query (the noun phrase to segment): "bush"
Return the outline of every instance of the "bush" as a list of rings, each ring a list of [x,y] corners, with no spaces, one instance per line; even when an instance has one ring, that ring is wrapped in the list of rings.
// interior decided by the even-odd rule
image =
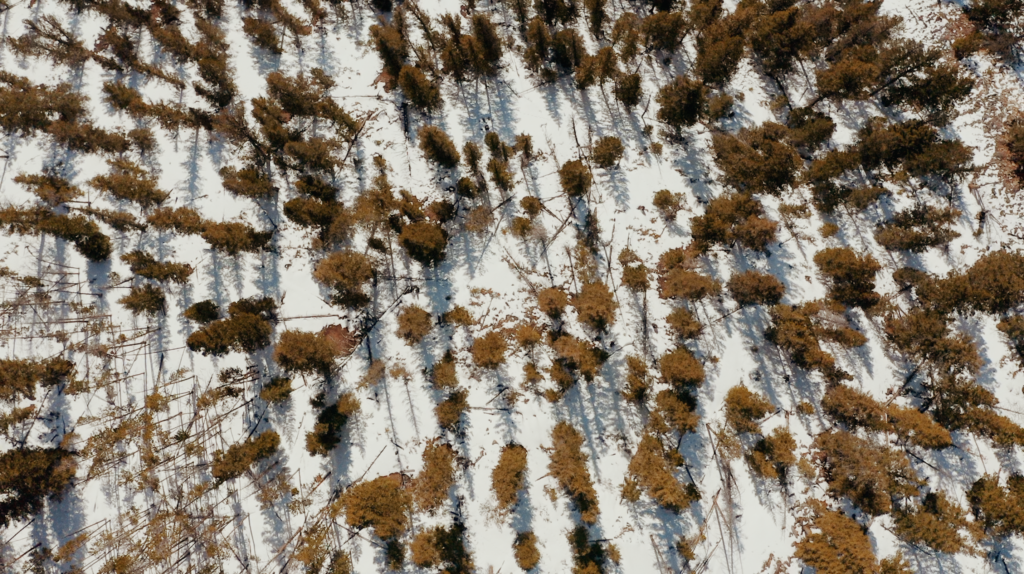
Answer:
[[[398,327],[397,334],[401,338],[410,346],[420,343],[425,336],[433,329],[433,320],[431,314],[425,310],[415,305],[411,305],[403,309],[398,316]]]
[[[165,312],[166,306],[166,300],[163,290],[158,287],[151,284],[143,284],[145,285],[132,287],[129,293],[117,301],[123,305],[134,315],[145,314],[152,316]]]
[[[893,514],[896,535],[902,540],[913,545],[923,544],[934,550],[952,555],[969,548],[968,541],[960,534],[960,530],[970,530],[970,525],[965,519],[965,514],[957,504],[947,499],[943,492],[932,492],[927,494],[921,502],[920,506],[897,509]]]
[[[766,251],[769,244],[775,241],[777,223],[765,218],[761,203],[747,194],[736,193],[718,197],[709,202],[704,215],[693,217],[691,223],[694,247],[705,254],[714,244],[728,245],[739,244],[749,249],[762,252]]]
[[[335,290],[335,295],[331,300],[351,309],[361,308],[370,302],[370,297],[365,294],[364,287],[375,276],[375,271],[369,258],[363,254],[353,250],[343,250],[334,252],[318,264],[313,274],[316,279]]]
[[[505,356],[508,346],[504,335],[497,331],[491,331],[481,337],[475,339],[472,345],[471,352],[475,364],[480,367],[490,369],[495,369],[506,362]]]
[[[592,152],[592,159],[597,166],[602,168],[609,169],[617,165],[624,153],[624,148],[619,138],[612,136],[607,136],[599,139]]]
[[[678,213],[682,208],[683,196],[665,189],[656,192],[653,199],[652,204],[658,211],[661,216],[668,221],[673,221]]]
[[[825,276],[829,285],[829,297],[845,305],[865,308],[869,308],[877,304],[881,298],[874,290],[874,276],[882,268],[871,255],[858,256],[852,249],[847,247],[823,249],[814,256],[814,262]]]
[[[399,242],[405,250],[409,257],[425,266],[433,265],[444,259],[447,242],[447,234],[440,225],[424,221],[412,223],[404,226],[399,236]]]
[[[436,526],[430,529],[422,531],[416,535],[411,545],[413,563],[422,568],[440,568],[442,572],[450,574],[468,574],[475,572],[472,560],[464,545],[463,536],[466,529],[461,523],[456,523],[447,528]]]
[[[809,512],[807,516],[800,517],[797,521],[803,533],[802,538],[794,543],[795,550],[794,556],[821,574],[872,574],[878,571],[871,541],[857,522],[838,511],[829,510],[823,501],[810,500],[805,506]]]
[[[618,306],[612,293],[603,282],[584,283],[577,296],[573,298],[572,303],[577,312],[578,317],[580,321],[594,329],[602,332],[615,322],[615,312]]]
[[[4,492],[4,498],[0,505],[0,525],[6,528],[13,522],[20,521],[41,511],[45,498],[60,499],[66,487],[70,485],[76,474],[75,454],[59,448],[42,448],[28,447],[7,450],[0,454],[0,492]]]
[[[220,316],[218,304],[211,300],[205,300],[194,304],[187,308],[183,314],[189,320],[205,325],[217,320]]]
[[[946,245],[961,234],[947,227],[960,215],[959,211],[949,208],[942,209],[922,205],[917,207],[896,213],[890,221],[879,224],[875,234],[876,240],[885,248],[891,250],[905,250],[915,253],[920,253],[931,247]]]
[[[788,133],[785,127],[772,122],[767,122],[754,129],[742,129],[737,137],[723,133],[713,133],[713,151],[718,167],[723,171],[725,183],[745,193],[765,193],[771,195],[780,195],[783,188],[795,186],[797,172],[802,162],[796,151],[784,142]]]
[[[455,145],[447,134],[438,127],[426,125],[419,129],[418,135],[420,139],[420,147],[427,159],[445,168],[451,169],[457,166],[462,159]]]
[[[684,308],[680,307],[672,310],[666,318],[666,322],[676,337],[686,340],[691,339],[696,339],[703,330],[703,326],[691,312]]]
[[[435,413],[442,428],[453,432],[457,430],[461,419],[461,415],[467,410],[469,406],[467,401],[468,393],[465,389],[458,389],[453,392],[435,407]]]
[[[761,393],[752,392],[743,385],[731,387],[725,398],[725,421],[738,433],[759,433],[760,429],[758,421],[775,410],[770,401]]]
[[[419,510],[431,512],[435,510],[448,499],[448,490],[454,483],[456,454],[450,445],[438,443],[435,439],[428,442],[423,451],[424,466],[413,482],[413,495],[416,506]]]
[[[597,498],[587,465],[587,456],[580,451],[583,441],[582,435],[568,423],[562,421],[556,424],[552,432],[553,445],[550,455],[549,472],[569,495],[581,514],[581,519],[584,523],[592,524],[596,522],[599,511]]]
[[[693,485],[683,486],[673,474],[665,453],[665,447],[658,438],[650,434],[645,434],[629,464],[628,474],[636,479],[638,485],[661,506],[677,514],[699,499],[696,489]]]
[[[313,375],[318,373],[328,378],[338,353],[328,340],[320,334],[291,330],[287,330],[282,333],[274,351],[274,360],[287,372]]]
[[[677,76],[672,82],[662,87],[659,91],[656,100],[660,107],[657,113],[657,118],[675,130],[677,134],[681,132],[682,128],[692,126],[705,114],[707,105],[706,96],[707,90],[701,82],[682,76]]]
[[[579,197],[585,195],[590,189],[592,182],[592,177],[586,166],[579,160],[573,160],[565,163],[559,170],[560,183],[564,192],[571,197]]]
[[[677,389],[681,387],[688,388],[699,387],[703,384],[705,375],[704,368],[688,349],[680,347],[661,356],[660,369],[666,382]]]
[[[798,461],[794,453],[796,443],[789,431],[781,427],[777,427],[772,433],[761,438],[755,445],[747,457],[748,462],[755,473],[764,478],[778,479],[785,484],[789,468]]]
[[[238,444],[231,445],[226,452],[218,450],[213,453],[211,468],[211,473],[215,480],[215,484],[219,486],[225,482],[240,477],[256,463],[275,454],[280,444],[279,434],[272,430],[268,430],[255,437]]]
[[[732,296],[741,307],[752,305],[775,305],[780,301],[785,292],[785,286],[776,278],[772,274],[751,270],[742,273],[734,274],[727,283],[727,287]]]
[[[517,504],[519,491],[526,487],[527,452],[524,446],[513,444],[509,444],[502,448],[498,463],[492,472],[492,486],[498,501],[499,509],[505,512]]]
[[[408,527],[412,501],[410,495],[402,488],[401,479],[388,476],[381,476],[371,481],[357,483],[342,495],[342,505],[346,513],[346,524],[357,529],[372,527],[376,535],[383,540],[395,539],[404,533]]]
[[[872,516],[878,516],[892,511],[892,499],[918,495],[918,486],[924,483],[919,480],[903,453],[881,446],[876,446],[847,432],[831,431],[817,436],[812,445],[816,450],[815,459],[820,465],[831,495],[835,497],[847,497],[864,512]]]
[[[537,539],[532,531],[518,533],[513,543],[514,556],[517,564],[521,569],[528,571],[536,567],[540,559],[540,554],[537,548]]]

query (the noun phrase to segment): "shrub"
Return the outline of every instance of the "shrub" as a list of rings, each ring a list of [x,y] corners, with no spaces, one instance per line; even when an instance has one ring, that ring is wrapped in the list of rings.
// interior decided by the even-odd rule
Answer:
[[[775,305],[780,301],[785,292],[785,286],[771,274],[752,270],[733,275],[726,285],[732,296],[741,307],[752,305]]]
[[[433,320],[431,314],[425,310],[415,305],[411,305],[403,309],[398,316],[398,325],[397,334],[401,338],[410,346],[420,343],[425,336],[433,329]]]
[[[140,250],[136,250],[121,256],[122,261],[128,264],[132,272],[140,276],[160,282],[170,281],[180,284],[186,283],[193,272],[192,265],[170,262],[159,262],[149,253]]]
[[[777,427],[772,433],[759,439],[747,456],[747,460],[756,474],[764,478],[777,478],[784,484],[786,480],[788,469],[798,461],[794,453],[796,443],[789,431],[781,427]]]
[[[517,564],[521,569],[528,571],[536,567],[540,559],[540,554],[537,548],[537,539],[532,531],[518,533],[513,543],[514,556]]]
[[[677,514],[699,499],[696,489],[691,485],[684,487],[673,474],[665,454],[665,447],[658,438],[650,434],[645,434],[629,464],[628,471],[629,475],[635,478],[639,486],[661,506]]]
[[[682,76],[677,76],[672,82],[662,87],[659,91],[656,100],[660,107],[657,113],[657,118],[675,130],[677,134],[681,132],[682,128],[692,126],[704,115],[707,105],[706,96],[707,90],[701,82]]]
[[[42,448],[28,447],[9,449],[0,454],[0,492],[4,492],[4,499],[0,505],[0,525],[7,527],[13,522],[22,520],[41,511],[45,498],[60,499],[65,489],[75,477],[76,469],[74,454],[60,448]]]
[[[595,164],[599,167],[609,169],[617,165],[624,153],[624,148],[619,138],[612,136],[607,136],[599,139],[593,149],[592,158]]]
[[[705,375],[704,368],[688,349],[684,347],[679,347],[662,356],[660,362],[660,369],[666,382],[676,388],[683,387],[687,388],[700,387],[703,383]]]
[[[583,285],[578,295],[572,299],[572,303],[577,312],[580,321],[594,329],[602,332],[615,322],[615,312],[618,306],[612,293],[603,282],[591,282]]]
[[[780,195],[783,188],[795,186],[797,172],[802,162],[796,151],[784,142],[788,132],[785,127],[772,122],[767,122],[754,129],[744,129],[736,136],[720,133],[713,134],[713,151],[718,166],[724,173],[724,182],[742,192],[751,193],[765,193],[771,195]]]
[[[279,434],[272,430],[268,430],[255,437],[230,446],[227,451],[215,451],[212,458],[211,473],[217,485],[239,477],[251,468],[256,463],[271,456],[277,452],[280,442]]]
[[[653,199],[652,204],[658,211],[661,216],[668,221],[673,221],[678,213],[682,208],[683,196],[665,189],[656,192]]]
[[[923,205],[896,213],[890,221],[879,224],[875,234],[876,240],[885,248],[891,250],[905,250],[915,253],[923,252],[928,248],[947,244],[961,234],[947,227],[960,215],[959,211],[949,208],[941,209]]]
[[[364,292],[364,287],[373,277],[375,273],[370,259],[363,254],[353,250],[343,250],[334,252],[318,264],[314,272],[314,278],[334,289],[335,294],[332,300],[346,307],[354,309],[362,307],[369,303],[370,299]]]
[[[287,330],[282,333],[274,351],[274,359],[285,371],[303,374],[320,374],[327,377],[332,369],[338,353],[328,340],[324,336],[315,333],[292,330]]]
[[[419,68],[408,65],[403,65],[398,75],[398,84],[405,95],[414,106],[429,113],[442,107],[442,100],[439,86],[428,78]]]
[[[401,479],[388,476],[381,476],[371,481],[357,483],[342,495],[342,505],[346,513],[346,522],[349,526],[359,529],[371,527],[379,538],[386,540],[397,538],[408,528],[412,501],[410,495],[402,488]]]
[[[145,285],[132,287],[129,293],[117,301],[123,305],[134,315],[145,314],[152,316],[164,312],[166,308],[166,301],[164,293],[162,289],[151,284],[143,284]]]
[[[762,252],[766,251],[769,244],[775,241],[777,223],[764,217],[763,209],[760,202],[754,199],[748,194],[737,193],[718,197],[709,202],[704,215],[694,217],[691,222],[694,247],[704,253],[714,244],[728,245],[739,244],[749,249]]]
[[[422,568],[440,568],[442,572],[450,574],[467,574],[475,572],[471,557],[465,547],[463,540],[463,535],[466,529],[461,523],[456,523],[447,528],[436,526],[418,533],[411,544],[413,563]]]
[[[752,392],[743,385],[731,387],[725,398],[725,421],[738,433],[754,433],[761,432],[758,421],[774,410],[773,404],[761,393]]]
[[[217,320],[220,316],[218,304],[211,300],[205,300],[194,304],[187,308],[183,314],[189,320],[205,325]]]
[[[587,465],[587,456],[580,451],[583,441],[582,435],[568,423],[562,421],[556,424],[552,432],[553,447],[550,456],[549,471],[571,498],[581,514],[581,519],[584,523],[592,524],[596,522],[599,511],[597,498]]]
[[[923,544],[937,551],[952,555],[968,548],[968,542],[960,533],[961,529],[968,530],[970,526],[965,519],[965,514],[959,506],[945,497],[944,493],[932,491],[926,495],[919,506],[895,510],[893,514],[896,535],[902,540],[913,545]]]
[[[821,403],[823,412],[834,421],[843,425],[851,431],[859,428],[863,428],[873,431],[885,431],[889,429],[889,425],[886,419],[886,409],[868,394],[841,384],[830,385],[823,397]]]
[[[471,353],[475,364],[480,367],[490,369],[494,369],[505,363],[505,356],[508,346],[504,335],[497,331],[491,331],[481,337],[475,339],[471,349]]]
[[[541,311],[553,319],[559,319],[568,303],[568,297],[565,292],[554,287],[541,290],[538,294],[538,305]]]
[[[442,428],[449,431],[454,431],[458,428],[462,415],[469,407],[467,400],[468,392],[463,389],[458,389],[453,392],[435,407],[435,413]]]
[[[837,497],[847,497],[864,512],[872,516],[877,516],[890,512],[893,499],[917,495],[919,485],[924,483],[918,479],[904,454],[882,446],[876,446],[847,432],[839,431],[830,431],[815,438],[813,446],[816,450],[815,459],[820,465],[831,495]]]
[[[454,483],[456,454],[450,445],[438,443],[435,439],[428,442],[424,449],[423,454],[424,467],[414,481],[413,496],[417,509],[424,511],[433,511],[448,499],[448,490]]]
[[[442,167],[451,169],[457,166],[462,159],[455,145],[447,134],[438,127],[426,125],[419,129],[418,135],[420,139],[420,148],[428,160],[438,164]]]
[[[242,252],[255,252],[264,248],[270,241],[273,235],[273,231],[259,232],[247,224],[238,222],[206,222],[200,235],[214,250],[221,251],[231,256],[235,256]]]
[[[809,514],[797,519],[804,536],[794,544],[795,549],[794,556],[821,574],[872,574],[877,572],[877,565],[870,540],[858,523],[841,512],[829,510],[823,501],[811,500],[805,506]]]
[[[424,221],[412,223],[404,226],[399,236],[399,242],[412,259],[426,266],[433,265],[444,259],[447,242],[447,234],[440,225]]]
[[[579,160],[573,160],[565,163],[558,171],[561,185],[564,192],[571,197],[579,197],[588,193],[592,184],[592,177],[586,166]]]
[[[814,256],[814,262],[825,276],[829,285],[829,297],[845,305],[865,308],[869,308],[877,304],[881,298],[874,290],[874,276],[882,268],[871,255],[858,256],[852,249],[845,247],[823,249]]]
[[[497,498],[500,510],[506,511],[516,505],[518,501],[518,494],[526,485],[527,452],[524,446],[514,444],[509,444],[502,448],[498,463],[492,472],[492,487]]]

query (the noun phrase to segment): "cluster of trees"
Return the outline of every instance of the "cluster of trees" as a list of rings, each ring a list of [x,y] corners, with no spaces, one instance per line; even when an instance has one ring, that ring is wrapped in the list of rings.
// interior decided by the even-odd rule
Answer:
[[[262,297],[235,301],[228,306],[228,317],[219,319],[219,308],[211,301],[206,301],[195,304],[185,311],[185,316],[203,326],[187,337],[186,344],[190,350],[207,355],[220,356],[232,351],[236,352],[253,353],[269,345],[272,331],[272,323],[276,321],[277,304],[272,298]]]

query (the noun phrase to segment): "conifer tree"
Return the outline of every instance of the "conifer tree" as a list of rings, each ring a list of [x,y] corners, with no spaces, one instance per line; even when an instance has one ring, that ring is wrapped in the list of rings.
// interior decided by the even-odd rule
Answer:
[[[701,82],[682,76],[677,76],[674,80],[660,89],[655,101],[661,106],[657,113],[657,118],[673,129],[677,135],[681,133],[682,128],[691,126],[706,114],[707,102],[707,90]]]

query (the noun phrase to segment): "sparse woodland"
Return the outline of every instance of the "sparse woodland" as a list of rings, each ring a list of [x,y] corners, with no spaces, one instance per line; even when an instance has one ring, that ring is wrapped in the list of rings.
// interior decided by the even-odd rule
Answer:
[[[0,0],[0,133],[0,571],[21,573],[406,572],[678,572],[871,573],[1024,571],[1024,5],[1020,1],[791,0],[496,0],[484,2],[289,0]]]

